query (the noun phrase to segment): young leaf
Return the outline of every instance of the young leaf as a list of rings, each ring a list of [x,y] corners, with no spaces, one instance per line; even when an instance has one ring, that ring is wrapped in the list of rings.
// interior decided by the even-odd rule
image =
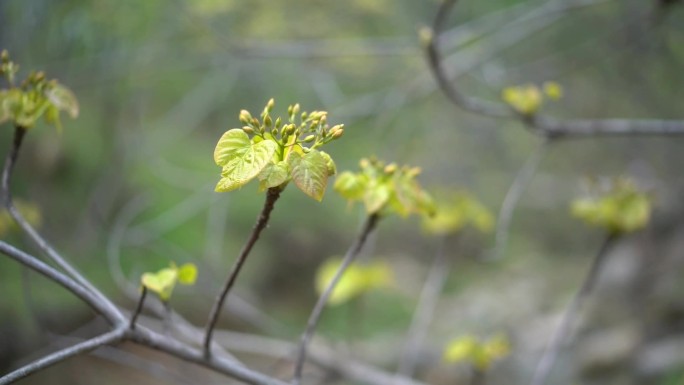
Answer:
[[[175,286],[178,276],[178,269],[175,266],[162,269],[156,273],[144,273],[141,279],[142,285],[151,291],[157,293],[162,300],[165,301],[169,299]]]
[[[333,306],[341,304],[351,299],[371,290],[387,286],[393,279],[393,273],[389,266],[383,262],[375,262],[371,264],[353,264],[349,266],[333,291],[327,305]],[[318,293],[322,293],[330,283],[338,269],[342,261],[340,258],[332,258],[325,261],[319,268],[316,274],[315,286]]]
[[[294,152],[290,154],[290,164],[292,172],[292,179],[297,187],[309,196],[318,201],[322,200],[327,185],[328,173],[328,167],[326,158],[317,150],[311,150],[303,156]]]
[[[69,114],[71,118],[76,118],[79,113],[79,105],[77,100],[72,91],[62,85],[57,83],[47,89],[45,94],[51,104],[59,110],[65,111]]]
[[[183,265],[178,269],[178,282],[185,285],[193,285],[197,278],[197,266],[191,263],[187,263]]]
[[[366,192],[364,196],[364,201],[366,208],[368,214],[376,213],[380,211],[390,199],[391,193],[392,195],[391,187],[385,183],[379,182],[381,183],[375,183],[374,186],[369,188]]]
[[[222,174],[222,178],[218,183],[215,190],[218,192],[227,192],[241,187],[259,174],[262,170],[271,160],[277,149],[277,144],[270,140],[265,140],[255,144],[250,141],[246,133],[240,129],[232,129],[225,133],[219,141],[214,153],[214,158],[217,164],[223,167]]]
[[[363,198],[366,188],[367,179],[365,175],[357,174],[347,171],[345,171],[338,175],[334,184],[333,188],[343,197],[350,200],[360,200]]]
[[[260,191],[263,191],[269,188],[279,186],[286,182],[289,177],[289,167],[287,162],[283,161],[276,163],[268,163],[261,172],[258,176],[261,181],[259,187]]]

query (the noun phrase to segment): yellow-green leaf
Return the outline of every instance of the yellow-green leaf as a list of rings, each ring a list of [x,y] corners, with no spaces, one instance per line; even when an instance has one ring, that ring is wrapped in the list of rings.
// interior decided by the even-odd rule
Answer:
[[[365,204],[367,213],[371,214],[379,212],[385,205],[389,200],[392,193],[391,188],[388,184],[384,183],[376,183],[375,185],[367,189],[364,196],[364,204]]]
[[[286,182],[289,178],[289,167],[288,162],[282,161],[277,163],[268,163],[260,173],[258,176],[260,180],[260,184],[259,186],[261,192],[269,188],[279,186]]]
[[[79,113],[79,105],[77,100],[72,91],[60,84],[56,84],[48,88],[45,94],[50,103],[59,110],[65,111],[69,114],[71,118],[76,118]]]
[[[239,188],[257,176],[271,160],[277,149],[277,145],[274,141],[266,140],[256,143],[252,143],[245,132],[239,129],[232,129],[225,133],[219,141],[214,153],[214,159],[219,166],[223,166],[221,175],[222,177],[218,183],[215,190],[219,192],[227,192]]]
[[[178,269],[175,267],[165,268],[155,273],[145,273],[142,275],[141,282],[147,289],[158,294],[161,299],[165,301],[169,299],[175,286],[178,276]]]
[[[193,285],[196,281],[198,273],[196,265],[191,263],[187,263],[183,265],[178,269],[178,282],[185,285]]]
[[[367,178],[361,174],[356,174],[346,171],[338,175],[333,186],[334,190],[338,192],[343,197],[350,200],[359,200],[363,198],[366,188]]]
[[[387,286],[393,279],[392,271],[386,263],[380,262],[376,262],[369,264],[361,264],[355,263],[349,266],[344,273],[333,290],[327,305],[334,306],[347,302],[351,299],[371,290]],[[317,292],[320,294],[324,291],[332,280],[342,262],[342,258],[331,258],[324,262],[317,271],[315,285]]]
[[[318,201],[322,200],[327,186],[328,174],[328,167],[326,158],[318,150],[311,150],[302,156],[295,152],[291,153],[289,158],[292,176],[292,179],[297,187],[309,196]]]
[[[320,154],[326,161],[327,168],[328,172],[328,176],[332,176],[336,174],[336,166],[331,156],[327,153],[323,151],[319,151]]]

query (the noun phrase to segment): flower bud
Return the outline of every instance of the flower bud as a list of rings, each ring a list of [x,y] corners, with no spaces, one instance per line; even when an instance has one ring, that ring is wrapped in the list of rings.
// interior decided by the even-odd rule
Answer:
[[[250,124],[250,121],[253,119],[251,115],[248,111],[243,109],[243,110],[240,111],[239,118],[240,122],[241,122],[244,124]]]
[[[270,112],[273,109],[274,105],[274,99],[272,98],[267,102],[266,109],[266,110]]]
[[[251,127],[247,126],[243,126],[242,129],[245,133],[249,134],[253,134],[254,133],[254,129]]]
[[[275,127],[276,129],[280,128],[282,121],[281,122],[281,117],[278,117],[275,122]]]
[[[268,115],[267,114],[264,118],[264,125],[267,127],[271,127],[273,122],[272,123],[272,118]]]
[[[312,134],[307,136],[302,140],[306,143],[312,142],[315,138],[315,136],[316,135]]]

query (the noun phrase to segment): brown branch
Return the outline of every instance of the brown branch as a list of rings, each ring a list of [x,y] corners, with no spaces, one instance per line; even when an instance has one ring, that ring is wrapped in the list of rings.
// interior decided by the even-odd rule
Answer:
[[[249,253],[256,242],[260,234],[267,225],[275,203],[283,190],[279,187],[267,189],[267,195],[262,210],[252,231],[247,241],[233,265],[226,281],[211,310],[207,324],[204,341],[204,349],[205,355],[209,356],[211,352],[211,342],[213,331],[215,327],[225,300],[230,290],[233,286]]]
[[[145,300],[147,293],[147,288],[143,285],[141,292],[140,297],[135,310],[134,311],[131,317],[129,328],[134,331],[136,325],[136,321],[143,308]]]
[[[312,311],[308,320],[306,328],[302,335],[298,349],[297,359],[295,363],[295,369],[293,379],[293,384],[299,384],[301,380],[303,368],[306,358],[308,345],[314,333],[323,310],[328,300],[337,284],[348,267],[355,259],[363,247],[369,235],[375,228],[380,218],[379,214],[375,213],[368,216],[356,240],[348,250],[341,264],[332,279],[319,298]]]

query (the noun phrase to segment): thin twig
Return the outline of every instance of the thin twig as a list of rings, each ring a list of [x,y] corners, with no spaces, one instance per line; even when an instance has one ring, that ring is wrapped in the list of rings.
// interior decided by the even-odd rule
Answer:
[[[133,330],[135,329],[136,321],[143,308],[144,303],[146,295],[147,295],[147,287],[143,286],[141,291],[140,298],[138,302],[135,310],[131,317],[129,327],[132,331]]]
[[[355,259],[363,247],[369,235],[375,228],[380,217],[379,214],[375,213],[368,216],[364,225],[356,240],[348,250],[341,264],[332,279],[319,298],[312,311],[309,317],[306,328],[302,335],[298,348],[298,352],[293,379],[293,384],[299,384],[301,380],[304,363],[306,359],[308,345],[316,329],[319,319],[326,304],[335,287],[348,267]]]
[[[412,377],[415,372],[418,357],[421,345],[422,345],[433,317],[437,304],[439,298],[449,273],[449,264],[445,254],[445,250],[446,236],[441,236],[438,242],[437,250],[430,269],[422,289],[407,335],[399,365],[397,371],[398,375],[406,377]]]
[[[279,187],[267,189],[267,195],[264,205],[255,225],[247,241],[233,265],[226,281],[211,310],[206,328],[204,343],[204,347],[205,355],[210,355],[212,334],[219,317],[224,302],[238,275],[245,261],[263,229],[267,226],[272,210],[282,191]]]
[[[438,10],[431,29],[426,35],[426,53],[429,65],[439,87],[454,104],[465,110],[488,117],[519,120],[534,132],[552,139],[571,138],[594,136],[634,135],[684,135],[684,120],[627,119],[565,120],[559,120],[538,114],[533,116],[522,115],[503,103],[493,102],[468,96],[461,93],[450,80],[443,65],[441,54],[437,46],[439,38],[446,20],[458,0],[444,0]],[[571,2],[559,2],[559,12],[572,9],[577,6],[593,5],[597,3],[580,1],[575,4]]]
[[[100,314],[112,324],[118,323],[118,314],[114,312],[90,291],[86,289],[69,277],[41,261],[35,257],[24,252],[10,245],[3,241],[0,241],[0,252],[20,263],[30,268],[65,288],[82,300],[96,312]]]
[[[545,382],[564,342],[567,337],[569,329],[577,314],[579,308],[587,297],[594,285],[606,256],[617,237],[614,233],[607,236],[596,255],[580,289],[575,295],[564,313],[560,323],[555,330],[548,345],[535,370],[531,385],[543,385]]]
[[[23,139],[26,133],[26,129],[20,126],[16,126],[13,143],[5,161],[3,169],[0,197],[2,197],[2,203],[7,209],[10,215],[17,224],[29,237],[38,248],[77,282],[82,286],[93,293],[101,301],[103,306],[108,308],[108,314],[115,315],[114,319],[108,318],[108,320],[121,324],[125,323],[125,319],[123,315],[116,306],[93,285],[80,273],[67,262],[59,253],[55,251],[43,237],[30,225],[12,203],[10,184],[11,178],[19,153]]]
[[[499,212],[496,229],[495,242],[494,250],[492,254],[494,259],[498,259],[504,256],[507,245],[513,214],[525,190],[531,182],[548,148],[549,141],[548,138],[542,138],[541,141],[529,156],[524,164],[517,174],[506,194]]]
[[[121,340],[125,337],[125,328],[118,328],[112,331],[62,350],[56,352],[31,363],[8,374],[0,378],[0,385],[6,385],[14,382],[57,363],[65,360],[71,357],[85,353],[95,349],[101,346],[111,344]]]

